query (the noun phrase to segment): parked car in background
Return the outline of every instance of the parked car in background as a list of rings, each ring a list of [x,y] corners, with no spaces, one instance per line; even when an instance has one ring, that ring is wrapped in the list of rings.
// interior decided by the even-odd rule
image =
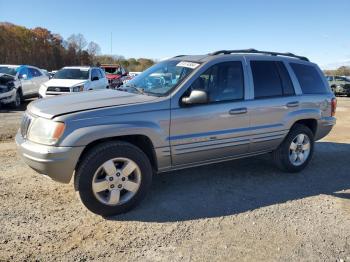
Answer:
[[[41,70],[47,77],[51,78],[51,76],[49,72],[45,69],[41,69]]]
[[[327,79],[330,87],[335,95],[345,95],[350,96],[350,81],[347,77],[339,76],[326,76]]]
[[[53,76],[57,73],[58,70],[51,70],[53,71],[49,72],[50,76],[50,79],[54,77]]]
[[[178,56],[152,66],[118,90],[106,90],[92,94],[87,92],[75,95],[31,102],[24,115],[20,129],[16,136],[17,147],[25,162],[35,170],[59,182],[68,183],[72,180],[84,205],[92,212],[106,216],[127,212],[142,200],[150,188],[153,174],[268,153],[279,168],[287,172],[299,172],[307,166],[313,156],[314,142],[326,136],[335,124],[336,99],[319,67],[306,58],[287,53],[263,52],[251,50],[222,50],[208,55],[188,56]],[[215,182],[215,174],[211,177]]]
[[[109,83],[109,87],[113,89],[120,87],[123,83],[123,79],[124,81],[128,75],[128,73],[126,69],[122,66],[117,64],[118,65],[108,64],[102,64],[100,67],[104,70]]]
[[[123,83],[124,84],[125,84],[141,73],[142,72],[129,72],[127,76],[124,78]]]
[[[43,71],[36,67],[27,65],[0,65],[0,74],[11,76],[13,80],[9,77],[5,76],[3,81],[7,83],[6,85],[12,85],[11,83],[15,84],[16,94],[12,88],[10,92],[12,97],[10,98],[3,99],[4,103],[10,101],[12,101],[8,103],[16,102],[16,106],[19,106],[24,99],[33,97],[38,96],[39,89],[41,84],[49,80],[49,77],[46,76]],[[3,87],[2,90],[6,90]],[[7,93],[5,97],[8,97]]]
[[[8,74],[0,73],[0,105],[9,105],[15,108],[17,108],[21,103],[20,95],[17,93],[20,87],[20,81],[18,80],[13,76]]]
[[[72,93],[93,90],[104,89],[108,88],[108,81],[103,70],[98,67],[80,66],[75,66],[71,67],[65,67],[58,71],[56,73],[49,81],[41,85],[39,92],[39,96],[42,98],[59,95]]]

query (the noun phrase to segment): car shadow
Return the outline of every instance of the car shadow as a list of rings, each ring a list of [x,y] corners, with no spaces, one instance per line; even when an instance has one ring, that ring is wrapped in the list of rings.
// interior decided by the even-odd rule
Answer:
[[[17,108],[12,108],[11,106],[4,104],[6,105],[1,105],[0,109],[0,113],[6,113],[17,112],[21,112],[25,111],[29,103],[33,101],[35,99],[30,99],[23,101],[19,107]]]
[[[325,194],[349,198],[349,195],[337,195],[337,191],[350,189],[350,144],[325,142],[316,143],[314,156],[308,167],[300,173],[290,174],[279,171],[272,163],[269,155],[260,156],[179,171],[172,172],[155,176],[151,191],[143,202],[130,212],[122,215],[106,218],[119,221],[128,220],[151,222],[171,222],[232,215],[267,206],[317,195]]]

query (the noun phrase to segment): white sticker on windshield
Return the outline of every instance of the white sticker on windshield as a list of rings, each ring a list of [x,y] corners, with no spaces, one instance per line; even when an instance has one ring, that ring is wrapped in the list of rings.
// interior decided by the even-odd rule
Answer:
[[[197,63],[191,62],[181,61],[181,62],[177,64],[177,66],[182,67],[183,67],[194,69],[196,68],[201,64]]]
[[[84,72],[86,71],[89,71],[89,68],[82,68],[79,70]]]

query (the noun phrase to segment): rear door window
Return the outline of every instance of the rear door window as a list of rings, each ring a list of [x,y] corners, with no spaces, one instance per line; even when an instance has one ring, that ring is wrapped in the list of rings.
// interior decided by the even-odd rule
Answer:
[[[40,70],[38,70],[34,68],[29,68],[30,74],[31,72],[32,77],[38,77],[42,75],[39,71]]]
[[[274,61],[251,61],[250,63],[253,77],[254,87],[254,92],[255,98],[265,98],[269,97],[282,96],[283,92],[282,91],[282,86],[280,78],[278,74],[278,70],[276,66]]]
[[[291,66],[297,78],[302,90],[303,94],[320,94],[329,93],[328,89],[322,80],[322,79],[318,71],[314,66],[307,65],[296,63],[290,63]]]
[[[250,62],[253,77],[254,87],[254,95],[256,99],[274,97],[295,95],[294,88],[288,72],[283,62],[279,61],[265,61],[258,60]]]
[[[276,64],[279,72],[281,83],[282,83],[283,93],[284,96],[288,96],[295,95],[294,87],[288,72],[283,62],[278,61]]]

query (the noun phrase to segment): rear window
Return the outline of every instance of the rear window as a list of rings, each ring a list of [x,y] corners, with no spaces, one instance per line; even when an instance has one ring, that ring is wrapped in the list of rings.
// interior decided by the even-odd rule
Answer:
[[[302,90],[303,94],[321,94],[328,93],[328,90],[323,81],[319,73],[314,66],[312,66],[301,64],[296,63],[292,63],[290,64],[297,78]]]

